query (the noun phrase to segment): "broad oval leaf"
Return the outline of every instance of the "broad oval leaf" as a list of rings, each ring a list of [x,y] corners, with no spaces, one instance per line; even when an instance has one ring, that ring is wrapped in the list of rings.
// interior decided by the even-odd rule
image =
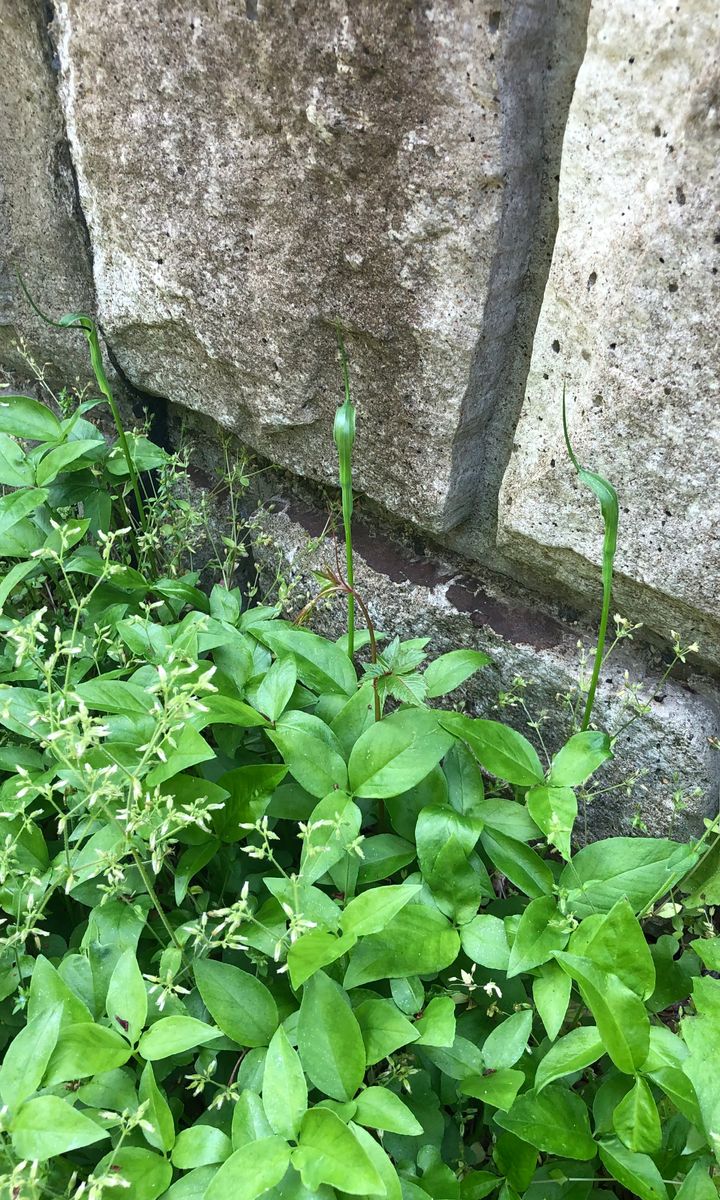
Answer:
[[[592,1013],[605,1049],[620,1072],[633,1075],[648,1057],[650,1028],[647,1010],[641,1000],[617,976],[600,969],[589,959],[562,952],[556,952],[555,956],[560,965],[579,987],[583,999]]]
[[[582,1026],[571,1031],[553,1044],[538,1066],[535,1078],[535,1091],[540,1092],[548,1085],[558,1079],[581,1070],[597,1061],[605,1052],[602,1040],[596,1026]]]
[[[344,982],[346,989],[384,978],[395,979],[420,975],[435,974],[450,966],[455,960],[460,948],[460,936],[443,914],[422,904],[409,904],[398,913],[381,932],[362,938],[351,952],[349,965]]]
[[[359,1024],[342,989],[323,972],[317,972],[304,986],[297,1028],[298,1050],[304,1071],[313,1084],[327,1096],[339,1101],[351,1101],[362,1081],[366,1065],[364,1045]]]
[[[495,1027],[485,1040],[482,1047],[482,1057],[486,1068],[492,1070],[500,1070],[512,1067],[516,1064],[525,1052],[531,1034],[533,1014],[531,1010],[521,1010],[508,1017]]]
[[[424,673],[424,679],[427,686],[427,698],[435,698],[446,694],[457,688],[473,674],[491,661],[488,655],[480,651],[469,649],[458,649],[439,656],[430,663]]]
[[[265,1061],[262,1092],[262,1101],[268,1121],[274,1133],[289,1139],[296,1138],[304,1115],[307,1110],[308,1091],[300,1058],[292,1046],[283,1027],[279,1026],[272,1038]]]
[[[589,1161],[595,1157],[597,1148],[591,1134],[587,1107],[579,1096],[567,1089],[557,1085],[551,1085],[541,1095],[526,1093],[518,1097],[510,1110],[496,1115],[495,1120],[502,1127],[543,1152],[581,1161]]]
[[[268,1137],[246,1144],[227,1158],[212,1179],[204,1194],[204,1200],[250,1200],[254,1200],[278,1184],[285,1174],[290,1161],[290,1148],[284,1140],[278,1137]]]
[[[210,959],[196,961],[194,968],[195,979],[201,996],[211,1016],[223,1033],[241,1046],[250,1047],[267,1046],[278,1025],[279,1018],[276,1003],[268,988],[254,976],[230,964]]]
[[[640,1200],[668,1200],[668,1193],[659,1170],[649,1155],[635,1153],[629,1150],[617,1139],[599,1142],[598,1149],[601,1160],[609,1175]]]
[[[52,441],[62,436],[62,428],[59,420],[46,406],[28,396],[14,395],[16,396],[4,396],[0,401],[0,432],[26,440],[43,441]]]
[[[354,694],[357,684],[356,672],[350,660],[340,647],[313,633],[278,621],[264,622],[252,626],[252,635],[272,650],[275,655],[292,654],[296,664],[298,677],[301,681],[318,694],[339,692],[349,696]]]
[[[411,708],[397,711],[369,727],[356,742],[350,755],[348,770],[351,791],[357,795],[368,798],[384,798],[398,796],[420,783],[441,759],[453,743],[453,737],[439,725],[436,713],[430,710]]]
[[[138,1051],[146,1060],[154,1061],[180,1054],[217,1039],[222,1035],[219,1030],[194,1018],[181,1016],[163,1017],[149,1028],[140,1040]]]
[[[602,763],[613,756],[611,740],[607,733],[591,730],[575,733],[553,758],[547,781],[553,787],[576,787],[582,785]]]
[[[555,950],[562,950],[567,943],[570,933],[570,926],[567,920],[561,913],[554,897],[544,896],[531,902],[524,911],[519,922],[510,954],[506,973],[510,977],[527,972],[549,960]]]
[[[369,1196],[386,1193],[380,1176],[372,1161],[350,1129],[335,1113],[325,1108],[313,1108],[305,1115],[300,1132],[299,1145],[292,1155],[293,1166],[299,1171],[306,1187],[314,1192],[324,1183],[351,1195]]]
[[[12,1123],[12,1135],[13,1147],[20,1158],[44,1162],[49,1159],[108,1138],[109,1133],[83,1113],[72,1107],[69,1103],[57,1096],[45,1095],[28,1100],[22,1107]]]
[[[607,912],[624,896],[637,914],[655,895],[667,890],[692,868],[698,856],[687,846],[667,839],[618,837],[591,843],[578,851],[564,869],[560,878],[560,887],[568,891],[568,910],[580,918],[596,912]]]
[[[456,713],[442,715],[442,725],[468,744],[482,766],[491,774],[510,783],[520,786],[531,786],[543,782],[544,774],[538,755],[529,741],[515,730],[499,722],[479,718],[475,719]]]

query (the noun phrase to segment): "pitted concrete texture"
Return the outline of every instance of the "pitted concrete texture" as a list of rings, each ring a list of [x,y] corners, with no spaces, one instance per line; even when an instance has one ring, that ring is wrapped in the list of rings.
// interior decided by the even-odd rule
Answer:
[[[714,0],[638,4],[623,0],[598,0],[592,6],[586,56],[577,78],[562,154],[559,225],[552,267],[536,334],[525,401],[500,499],[499,548],[520,575],[597,591],[602,531],[596,500],[579,484],[564,451],[561,418],[562,388],[567,383],[569,427],[578,459],[616,483],[621,505],[615,604],[664,636],[674,627],[689,641],[697,637],[707,658],[720,661],[720,491],[717,485],[720,460],[720,98],[720,10]]]

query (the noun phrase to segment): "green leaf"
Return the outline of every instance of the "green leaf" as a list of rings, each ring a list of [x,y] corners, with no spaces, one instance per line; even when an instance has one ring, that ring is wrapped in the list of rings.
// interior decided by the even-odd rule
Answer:
[[[655,1154],[662,1146],[662,1133],[658,1111],[650,1088],[645,1079],[637,1078],[634,1085],[617,1106],[613,1115],[613,1124],[615,1132],[622,1143],[630,1150],[637,1153]]]
[[[344,856],[346,849],[354,840],[360,831],[362,816],[360,809],[343,792],[331,792],[313,810],[308,821],[309,831],[303,842],[301,857],[301,875],[303,882],[311,884],[318,880]]]
[[[372,1128],[408,1136],[417,1136],[423,1134],[424,1130],[411,1111],[395,1093],[384,1087],[372,1086],[361,1091],[357,1099],[357,1106],[354,1119],[358,1124]]]
[[[35,480],[33,467],[22,448],[15,439],[4,433],[0,433],[0,484],[11,487],[19,487],[32,486]]]
[[[362,1002],[355,1010],[365,1046],[365,1055],[368,1066],[374,1065],[400,1048],[419,1039],[418,1026],[414,1026],[397,1008],[393,1001],[382,999],[371,999]]]
[[[554,788],[573,788],[584,784],[587,780],[602,763],[613,756],[610,735],[597,731],[587,730],[573,735],[553,758],[547,781]]]
[[[290,773],[307,792],[319,798],[325,797],[334,790],[346,790],[348,781],[347,770],[338,745],[328,744],[328,735],[334,744],[335,740],[328,727],[320,720],[307,714],[290,712],[281,719],[274,730],[268,730],[267,735],[281,753]]]
[[[52,441],[62,436],[62,430],[59,420],[48,408],[36,400],[26,396],[15,395],[3,397],[0,401],[0,432],[25,440],[40,441]]]
[[[356,1137],[336,1114],[328,1109],[314,1108],[305,1115],[300,1132],[299,1146],[292,1154],[293,1165],[300,1173],[306,1187],[316,1191],[323,1183],[350,1194],[366,1197],[376,1194],[385,1195],[385,1188],[376,1168]]]
[[[284,1176],[290,1161],[290,1147],[280,1137],[269,1137],[248,1144],[235,1151],[222,1165],[206,1190],[203,1200],[254,1200],[278,1184]]]
[[[595,1157],[597,1150],[590,1131],[587,1107],[579,1096],[563,1087],[551,1085],[540,1095],[525,1093],[517,1098],[509,1112],[496,1114],[495,1119],[497,1124],[543,1152],[582,1161],[589,1161]]]
[[[20,523],[23,519],[42,505],[48,498],[48,489],[34,488],[27,488],[8,493],[0,497],[0,534],[4,534]]]
[[[523,843],[510,838],[497,831],[490,831],[486,829],[481,836],[483,848],[495,867],[503,874],[521,891],[532,898],[539,898],[550,893],[553,889],[555,881],[548,865],[537,853]]]
[[[573,982],[555,961],[544,964],[534,979],[532,985],[534,1003],[549,1038],[554,1040],[562,1027],[568,1007]]]
[[[475,1043],[457,1034],[450,1048],[436,1047],[426,1047],[424,1053],[442,1074],[453,1080],[460,1081],[472,1075],[482,1074],[485,1069],[484,1057]]]
[[[362,846],[364,856],[360,864],[358,882],[362,885],[385,880],[412,862],[416,856],[413,844],[392,834],[381,834],[373,837],[366,837]]]
[[[369,890],[351,900],[344,909],[341,918],[341,927],[345,933],[352,933],[358,937],[381,932],[397,914],[421,889],[419,883],[387,886]]]
[[[430,1000],[422,1015],[415,1023],[415,1027],[420,1035],[416,1044],[438,1047],[452,1047],[456,1034],[455,1004],[451,996],[437,996]]]
[[[567,919],[560,913],[555,897],[545,896],[530,902],[521,917],[510,953],[507,972],[509,978],[528,971],[547,962],[551,957],[554,951],[563,949],[567,943],[571,931]]]
[[[487,655],[479,651],[468,649],[458,649],[442,655],[429,664],[424,673],[424,677],[427,687],[427,698],[435,698],[446,694],[457,688],[479,669],[491,661]]]
[[[44,1075],[58,1038],[62,1016],[62,1006],[56,1003],[38,1014],[24,1026],[6,1049],[0,1072],[0,1096],[3,1105],[13,1110],[37,1090]]]
[[[553,1044],[537,1067],[534,1086],[538,1093],[549,1084],[567,1075],[580,1071],[598,1060],[605,1052],[602,1040],[596,1026],[579,1026]]]
[[[696,1162],[689,1171],[682,1185],[675,1195],[675,1200],[717,1200],[717,1189],[712,1180],[707,1166],[701,1162]]]
[[[460,948],[460,939],[457,932],[440,912],[419,904],[409,904],[392,919],[381,933],[364,937],[352,951],[344,985],[347,989],[383,978],[395,979],[409,976],[434,974],[450,966],[455,960]]]
[[[353,695],[357,686],[357,676],[349,658],[340,647],[313,633],[273,621],[254,625],[252,629],[253,636],[270,648],[277,657],[290,653],[296,662],[298,678],[316,693],[320,694],[336,692]]]
[[[691,1081],[681,1068],[672,1066],[662,1066],[650,1071],[647,1061],[643,1068],[643,1072],[658,1085],[675,1106],[688,1120],[691,1124],[701,1128],[703,1123],[696,1093]]]
[[[330,727],[340,743],[344,756],[348,759],[354,745],[360,737],[374,722],[374,702],[372,682],[368,680],[362,684],[355,693],[343,706],[331,721]]]
[[[570,951],[592,960],[599,968],[613,973],[643,1000],[648,999],[654,992],[656,980],[653,958],[641,927],[628,900],[624,898],[617,902],[604,918],[593,917],[585,920],[573,935]],[[591,930],[588,937],[582,936],[586,926]]]
[[[507,972],[510,952],[504,921],[491,914],[481,913],[459,930],[463,949],[470,959],[476,963],[491,970]]]
[[[482,1058],[487,1069],[500,1070],[514,1066],[525,1052],[532,1028],[532,1010],[521,1010],[506,1018],[489,1034],[482,1046]]]
[[[350,755],[348,768],[351,792],[366,798],[385,798],[400,795],[416,785],[424,779],[452,745],[452,737],[439,726],[437,714],[431,710],[419,709],[401,709],[369,727],[357,741]]]
[[[384,1194],[384,1200],[403,1200],[403,1193],[401,1184],[396,1170],[388,1155],[372,1135],[355,1122],[351,1122],[349,1127],[353,1135],[367,1155],[380,1177],[385,1190]],[[311,1200],[311,1198],[302,1197],[298,1196],[298,1200]],[[318,1194],[318,1200],[324,1200]]]
[[[537,753],[527,739],[511,728],[499,722],[482,719],[475,719],[456,713],[442,714],[441,724],[456,737],[466,742],[484,768],[491,774],[510,783],[520,786],[531,786],[543,782],[544,774]]]
[[[211,1125],[199,1123],[178,1133],[170,1158],[174,1166],[181,1170],[185,1171],[207,1165],[224,1162],[232,1152],[232,1144],[230,1138],[221,1130]]]
[[[7,572],[0,582],[0,612],[2,612],[7,601],[15,589],[31,572],[39,570],[39,565],[36,559],[31,560],[18,563]]]
[[[197,960],[194,966],[195,979],[201,996],[211,1016],[223,1033],[242,1047],[267,1046],[277,1027],[279,1019],[275,1000],[266,986],[252,975],[228,963],[207,959]]]
[[[232,1118],[232,1147],[236,1150],[247,1144],[272,1136],[273,1131],[268,1121],[260,1096],[249,1088],[245,1088],[235,1106]]]
[[[560,875],[560,887],[568,892],[568,910],[580,918],[596,912],[609,912],[619,899],[626,897],[635,913],[639,913],[655,895],[667,890],[689,870],[697,858],[687,846],[666,839],[629,837],[607,839],[589,844],[576,853]]]
[[[494,1107],[506,1111],[511,1108],[519,1090],[525,1081],[525,1075],[521,1070],[502,1069],[479,1075],[472,1075],[460,1081],[458,1088],[461,1094],[468,1095]]]
[[[157,698],[138,685],[120,679],[102,679],[98,678],[78,684],[74,690],[75,695],[91,710],[107,713],[143,716],[149,714]]]
[[[44,1079],[45,1085],[50,1086],[111,1070],[127,1062],[132,1052],[128,1042],[117,1032],[89,1022],[64,1026],[48,1063]]]
[[[297,1028],[298,1050],[304,1071],[313,1084],[326,1095],[340,1101],[351,1101],[362,1081],[366,1066],[364,1045],[359,1024],[342,989],[323,972],[317,972],[304,986]]]
[[[690,946],[696,953],[704,965],[709,971],[720,971],[720,937],[715,937],[711,938],[702,938],[696,939],[690,942]]]
[[[164,1157],[150,1150],[133,1146],[120,1146],[104,1157],[95,1169],[95,1173],[101,1177],[109,1170],[130,1185],[128,1189],[117,1189],[133,1200],[157,1200],[160,1195],[164,1197],[172,1178],[172,1167]]]
[[[346,934],[340,937],[320,929],[314,929],[305,933],[294,942],[288,950],[287,960],[292,987],[297,990],[318,970],[329,965],[349,952],[358,940],[354,934]]]
[[[183,1053],[215,1040],[222,1035],[219,1030],[205,1023],[190,1017],[180,1016],[170,1016],[159,1020],[142,1036],[138,1048],[140,1055],[147,1060],[156,1061]]]
[[[571,851],[571,837],[577,815],[577,799],[571,787],[550,787],[542,785],[529,789],[526,799],[528,813],[547,839],[549,844],[555,846],[566,861],[570,861]]]
[[[283,1027],[279,1026],[269,1045],[264,1069],[262,1095],[264,1109],[273,1132],[287,1139],[296,1139],[302,1119],[307,1109],[307,1087],[300,1058],[292,1046]]]
[[[297,680],[297,669],[293,657],[287,656],[276,661],[268,670],[257,689],[255,695],[255,703],[259,710],[273,722],[277,721],[286,708],[295,688]]]
[[[36,481],[38,486],[46,486],[53,482],[61,471],[73,463],[78,467],[76,460],[88,454],[91,458],[95,457],[92,452],[105,445],[104,439],[100,438],[70,440],[52,449],[41,458],[36,470]]]
[[[171,1151],[175,1142],[175,1130],[173,1116],[167,1101],[158,1088],[151,1063],[147,1062],[141,1074],[138,1092],[138,1097],[141,1103],[147,1103],[144,1118],[152,1127],[152,1131],[143,1127],[143,1133],[150,1145],[162,1151]]]
[[[657,1166],[649,1156],[629,1151],[619,1140],[614,1139],[599,1143],[598,1148],[601,1160],[609,1175],[640,1200],[668,1200],[668,1193]]]
[[[28,1023],[42,1013],[46,1013],[59,1003],[62,1008],[62,1025],[72,1025],[93,1020],[87,1007],[66,984],[54,966],[42,954],[36,958],[31,980],[27,1014]]]
[[[146,1023],[148,1008],[147,991],[134,951],[129,949],[124,951],[118,960],[111,976],[106,999],[106,1012],[114,1028],[123,1031],[131,1043],[136,1043]]]
[[[591,960],[563,952],[556,952],[556,958],[562,968],[578,985],[582,998],[592,1013],[605,1049],[620,1071],[632,1075],[646,1060],[649,1049],[649,1016],[641,1000],[616,976],[598,968]]]
[[[60,1155],[105,1139],[110,1135],[91,1119],[57,1096],[45,1095],[28,1100],[11,1123],[13,1148],[20,1158],[43,1162]]]
[[[259,763],[239,767],[223,774],[219,781],[222,794],[217,797],[223,806],[221,810],[214,812],[212,816],[213,829],[223,842],[231,842],[246,838],[246,831],[239,827],[243,824],[254,824],[267,810],[272,796],[287,774],[287,768],[283,765]],[[208,793],[213,800],[212,785],[207,783]]]

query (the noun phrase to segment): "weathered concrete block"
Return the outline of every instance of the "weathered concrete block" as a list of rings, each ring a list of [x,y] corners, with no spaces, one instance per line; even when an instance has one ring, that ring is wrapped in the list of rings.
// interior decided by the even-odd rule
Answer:
[[[579,640],[591,647],[594,632],[529,599],[521,590],[490,576],[468,575],[462,562],[424,553],[410,554],[404,547],[355,522],[355,580],[377,626],[390,636],[431,638],[430,657],[458,647],[482,648],[493,661],[450,699],[473,714],[509,721],[535,742],[542,757],[557,750],[571,732],[570,704],[578,704]],[[715,748],[720,727],[717,691],[705,681],[693,679],[685,682],[669,681],[660,689],[647,715],[633,722],[617,743],[615,758],[597,774],[592,798],[582,802],[578,836],[602,837],[647,829],[655,835],[691,836],[702,829],[701,816],[717,812],[720,756]],[[264,583],[273,584],[278,574],[291,586],[287,610],[294,616],[319,589],[311,571],[336,563],[332,538],[317,546],[314,540],[325,526],[325,514],[301,502],[284,503],[255,513],[255,554]],[[595,712],[595,724],[614,733],[626,723],[625,674],[650,698],[656,693],[663,665],[642,649],[625,643],[604,669]],[[311,628],[335,638],[345,631],[345,603],[338,599],[322,603],[313,613]],[[519,693],[525,706],[499,707],[500,695],[515,692],[518,676],[527,684]],[[539,734],[527,726],[529,720],[539,721]]]
[[[437,531],[461,521],[471,504],[476,456],[482,453],[482,430],[511,356],[515,315],[536,232],[545,159],[545,101],[557,0],[466,0],[432,6],[340,0],[179,1],[59,0],[54,27],[62,70],[61,92],[82,202],[93,246],[98,309],[110,346],[131,382],[211,415],[273,460],[316,479],[333,478],[335,460],[327,439],[339,388],[334,322],[344,325],[352,363],[353,387],[363,411],[358,433],[357,486],[390,509]],[[574,51],[554,58],[561,76],[574,71]]]
[[[57,96],[52,57],[41,5],[33,0],[3,0],[0,9],[0,76],[3,85],[0,100],[0,363],[28,377],[30,368],[16,347],[21,338],[41,368],[48,362],[50,382],[72,383],[78,375],[84,382],[89,374],[85,342],[81,335],[53,330],[35,316],[17,284],[16,272],[20,272],[39,305],[55,314],[93,307],[92,275],[77,205],[68,145]]]
[[[699,639],[706,658],[720,659],[720,493],[717,485],[720,460],[720,204],[719,10],[713,0],[666,1],[637,5],[625,0],[598,0],[592,5],[586,57],[578,75],[563,148],[558,233],[551,272],[535,340],[525,403],[500,499],[499,548],[526,578],[556,579],[572,589],[597,587],[602,529],[595,500],[579,485],[564,451],[561,422],[562,386],[567,380],[569,424],[578,458],[615,482],[622,502],[615,604],[661,634],[673,627]]]

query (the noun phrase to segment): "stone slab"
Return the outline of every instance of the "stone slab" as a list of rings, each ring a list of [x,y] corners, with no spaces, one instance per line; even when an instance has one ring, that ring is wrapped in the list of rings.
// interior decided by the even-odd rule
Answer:
[[[556,751],[572,730],[566,697],[575,695],[579,673],[579,642],[587,649],[592,645],[593,631],[548,608],[505,581],[483,574],[468,574],[466,565],[451,557],[430,557],[419,548],[415,553],[357,522],[355,530],[355,579],[377,627],[391,636],[431,638],[430,657],[460,647],[480,648],[490,655],[492,663],[450,698],[450,705],[477,715],[508,721],[535,742],[542,757]],[[615,758],[596,775],[597,792],[588,803],[582,802],[578,834],[581,839],[648,832],[660,836],[691,837],[702,831],[702,816],[718,812],[720,756],[717,746],[720,718],[717,689],[703,679],[670,680],[657,692],[663,664],[644,649],[633,646],[610,659],[602,677],[594,717],[597,726],[615,732],[625,721],[622,692],[626,674],[649,697],[657,693],[648,714],[635,722],[617,742]],[[279,578],[288,589],[286,609],[293,617],[319,588],[312,572],[336,561],[332,538],[316,542],[325,525],[326,515],[303,500],[264,505],[253,517],[255,557],[263,585],[275,587]],[[310,628],[335,638],[345,631],[345,605],[334,599],[315,609]],[[514,690],[518,676],[527,683],[521,695],[527,707],[500,707],[499,697]],[[543,747],[527,720],[539,720]]]
[[[705,658],[720,660],[720,488],[720,326],[716,317],[720,306],[720,10],[714,0],[658,0],[651,4],[596,0],[591,9],[587,48],[570,111],[562,155],[558,237],[535,340],[526,397],[500,499],[498,547],[517,574],[598,595],[602,528],[595,500],[579,484],[564,452],[561,422],[561,391],[567,383],[569,425],[578,458],[614,482],[621,506],[615,605],[662,635],[675,627],[688,640],[699,639]]]
[[[274,461],[315,479],[335,479],[335,455],[329,436],[340,388],[334,322],[345,327],[359,407],[356,486],[392,511],[429,529],[444,530],[464,518],[472,501],[474,456],[482,453],[482,429],[512,350],[514,320],[533,245],[545,159],[544,100],[557,0],[468,0],[431,5],[335,0],[206,0],[128,4],[126,0],[58,0],[53,30],[61,65],[61,93],[81,199],[91,238],[99,316],[117,361],[132,384],[208,414]]]
[[[53,330],[35,316],[18,286],[16,271],[21,273],[38,304],[57,317],[68,311],[94,308],[92,277],[87,248],[75,194],[71,160],[56,89],[56,76],[41,3],[30,0],[2,0],[0,7],[0,237],[0,364],[25,378],[33,374],[22,352],[22,344],[41,370],[47,365],[47,381],[53,386],[87,380],[89,369],[85,340],[81,335]]]

